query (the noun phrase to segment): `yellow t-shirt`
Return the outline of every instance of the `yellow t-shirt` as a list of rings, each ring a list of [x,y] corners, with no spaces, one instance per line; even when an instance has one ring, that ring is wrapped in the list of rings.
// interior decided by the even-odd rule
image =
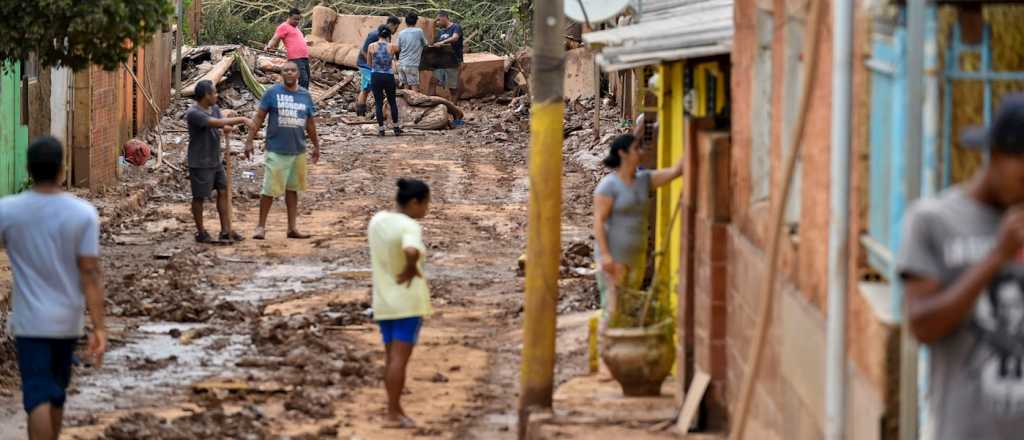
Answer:
[[[409,287],[397,283],[397,276],[404,270],[406,259],[403,249],[409,247],[417,248],[421,252],[418,264],[422,275],[426,251],[422,238],[422,227],[413,219],[403,214],[385,211],[376,214],[369,223],[368,234],[372,273],[374,318],[378,320],[388,320],[430,315],[431,311],[428,286],[424,277],[415,277]]]

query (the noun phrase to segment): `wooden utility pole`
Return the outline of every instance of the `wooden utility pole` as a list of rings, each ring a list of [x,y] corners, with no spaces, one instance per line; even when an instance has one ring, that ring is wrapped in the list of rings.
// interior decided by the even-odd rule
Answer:
[[[523,343],[521,374],[521,392],[519,404],[519,437],[526,437],[530,413],[539,410],[549,410],[552,405],[556,326],[556,312],[561,244],[560,240],[562,152],[564,107],[563,94],[564,69],[563,0],[534,2],[532,82],[531,136],[530,140],[528,230]]]
[[[181,94],[181,81],[182,59],[182,48],[184,36],[183,23],[184,13],[183,4],[183,0],[176,0],[176,8],[177,28],[175,34],[176,60],[174,72],[174,83],[175,97],[179,97]]]

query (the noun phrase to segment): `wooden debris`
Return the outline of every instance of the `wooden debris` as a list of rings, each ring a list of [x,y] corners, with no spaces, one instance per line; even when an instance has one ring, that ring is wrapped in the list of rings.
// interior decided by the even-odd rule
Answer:
[[[195,94],[195,88],[199,81],[205,80],[209,80],[216,84],[220,83],[224,79],[225,75],[233,63],[234,63],[235,57],[224,57],[214,66],[215,67],[197,80],[183,89],[182,94],[183,96],[190,97]]]
[[[697,370],[685,397],[676,426],[678,432],[685,435],[693,424],[695,418],[701,402],[710,382],[710,375],[702,371]]]

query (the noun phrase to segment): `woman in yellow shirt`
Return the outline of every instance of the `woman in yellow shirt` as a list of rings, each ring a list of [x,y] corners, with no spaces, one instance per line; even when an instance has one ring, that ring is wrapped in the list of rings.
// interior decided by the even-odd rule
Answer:
[[[372,273],[372,306],[382,334],[386,352],[385,375],[385,386],[388,397],[388,425],[405,429],[415,427],[414,421],[405,414],[400,402],[401,393],[404,387],[407,366],[424,317],[431,313],[428,285],[422,273],[422,262],[425,258],[425,247],[422,240],[422,229],[415,219],[422,219],[427,213],[430,200],[429,188],[424,182],[414,179],[399,179],[396,210],[379,212],[369,221],[368,232]]]

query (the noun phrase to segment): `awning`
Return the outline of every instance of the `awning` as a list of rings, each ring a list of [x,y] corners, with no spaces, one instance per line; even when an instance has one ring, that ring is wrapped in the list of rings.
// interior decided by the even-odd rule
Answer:
[[[596,59],[607,72],[689,58],[725,54],[731,51],[734,31],[733,14],[733,0],[644,0],[636,2],[640,13],[636,22],[608,30],[587,33],[582,36],[585,43],[591,47],[602,48]]]

